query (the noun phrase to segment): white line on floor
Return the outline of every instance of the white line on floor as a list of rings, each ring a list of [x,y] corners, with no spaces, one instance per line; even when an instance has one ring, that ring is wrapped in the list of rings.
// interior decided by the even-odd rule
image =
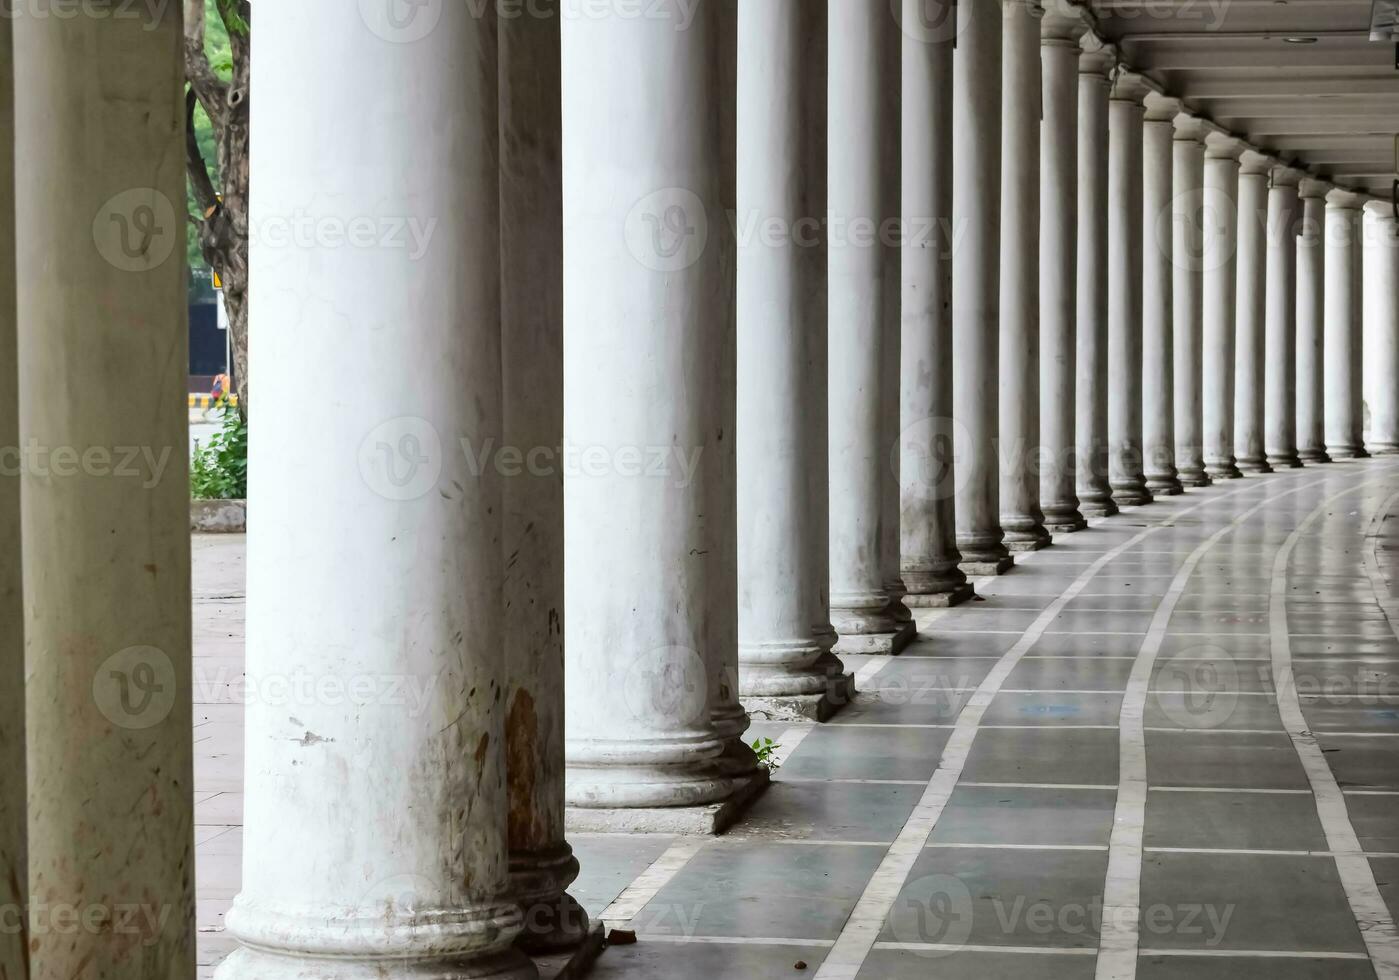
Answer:
[[[626,889],[599,917],[608,927],[621,927],[627,925],[689,862],[708,842],[708,838],[686,837],[675,840],[662,855]]]

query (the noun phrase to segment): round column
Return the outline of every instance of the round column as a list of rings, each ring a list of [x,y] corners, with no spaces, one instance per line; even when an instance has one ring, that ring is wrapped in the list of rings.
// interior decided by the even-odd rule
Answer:
[[[5,182],[2,237],[20,243],[0,279],[0,371],[0,427],[5,471],[0,499],[0,523],[6,528],[4,585],[14,587],[16,541],[23,539],[25,680],[0,698],[26,697],[26,711],[5,718],[0,751],[8,755],[20,717],[27,727],[29,934],[19,977],[145,980],[195,977],[190,554],[188,464],[183,41],[180,6],[168,5],[139,17],[65,16],[19,4],[4,14],[13,35],[13,65],[5,59],[5,87],[19,79],[11,144],[9,111],[2,114],[4,175],[14,177],[13,227]],[[0,586],[0,664],[10,669],[19,628],[16,593]],[[27,875],[18,871],[0,887],[10,893]],[[5,825],[24,816],[22,778],[19,814],[4,813]],[[6,932],[23,910],[5,909]],[[5,771],[3,795],[22,769]],[[17,489],[24,505],[15,528]]]
[[[899,215],[900,148],[900,48],[898,23],[887,6],[839,0],[829,4],[828,132],[839,135],[828,146],[828,208],[835,219],[829,231],[829,438],[831,619],[839,636],[836,652],[894,654],[909,641],[914,629],[901,600],[902,584],[888,572],[898,559],[884,507],[899,478],[896,421],[885,416],[897,395],[896,352],[900,334],[899,247],[890,225]]]
[[[1325,433],[1327,453],[1333,460],[1368,456],[1363,446],[1359,365],[1361,349],[1361,314],[1359,288],[1360,236],[1360,210],[1366,199],[1361,195],[1336,188],[1328,194],[1325,221],[1325,284],[1324,371]]]
[[[1172,227],[1172,275],[1175,463],[1180,481],[1184,487],[1203,487],[1212,483],[1205,470],[1203,451],[1203,399],[1202,386],[1204,202],[1203,189],[1204,140],[1208,124],[1192,115],[1180,114],[1174,120],[1171,223]]]
[[[1149,490],[1156,495],[1175,495],[1184,492],[1175,463],[1174,400],[1174,292],[1173,147],[1175,132],[1173,121],[1180,108],[1180,101],[1153,93],[1147,95],[1145,120],[1143,124],[1142,409],[1144,470]]]
[[[1084,517],[1106,517],[1119,512],[1109,481],[1108,450],[1108,169],[1108,99],[1111,88],[1110,75],[1116,62],[1114,50],[1102,47],[1084,51],[1079,64],[1078,153],[1078,220],[1076,312],[1076,416],[1077,492]]]
[[[716,536],[733,530],[710,523],[709,506],[726,488],[722,456],[733,441],[720,420],[735,391],[725,389],[729,294],[722,245],[723,148],[715,93],[722,91],[719,11],[705,6],[683,31],[678,0],[666,0],[658,17],[634,18],[617,6],[602,17],[563,18],[565,452],[577,452],[579,463],[565,472],[565,520],[570,542],[565,554],[568,804],[585,810],[692,806],[723,800],[734,787],[719,765],[727,743],[710,714],[712,681],[729,590]],[[654,465],[637,465],[638,451]]]
[[[321,237],[265,235],[253,244],[250,271],[263,290],[253,321],[260,418],[272,420],[251,443],[250,494],[258,516],[249,533],[247,655],[248,707],[243,889],[227,919],[229,931],[246,945],[219,966],[219,978],[535,977],[534,966],[511,947],[523,920],[509,890],[504,573],[501,477],[515,462],[490,450],[502,442],[496,24],[447,5],[432,30],[420,35],[387,14],[324,20],[311,6],[277,5],[260,16],[253,168],[261,175],[250,221],[264,230],[301,208],[320,227],[404,226],[421,230],[410,247],[393,247],[394,238],[361,236],[357,247],[329,247]],[[356,381],[352,393],[317,400],[305,397],[305,365]],[[339,115],[360,150],[349,156],[304,122]],[[305,696],[297,692],[334,681],[347,684],[344,697]],[[297,426],[274,423],[295,418],[322,435],[308,444]],[[435,111],[404,110],[404,90]],[[294,110],[278,111],[290,91],[298,93]]]
[[[1115,81],[1109,104],[1109,138],[1110,148],[1108,194],[1109,240],[1108,370],[1109,376],[1109,475],[1114,499],[1120,506],[1142,505],[1153,501],[1143,473],[1142,380],[1142,133],[1145,96],[1149,90],[1139,76],[1121,72]]]
[[[1298,297],[1296,276],[1297,230],[1299,219],[1298,185],[1303,173],[1287,168],[1277,168],[1273,173],[1268,198],[1267,239],[1265,391],[1265,445],[1268,464],[1275,468],[1295,468],[1301,465],[1297,450],[1296,426],[1296,331]]]
[[[1012,565],[1000,523],[998,445],[999,437],[1000,226],[1003,0],[987,3],[957,4],[958,44],[954,59],[954,205],[954,226],[962,241],[953,251],[954,409],[957,451],[957,542],[963,558],[962,569],[969,575],[1000,574]]]
[[[741,4],[738,9],[738,215],[750,227],[777,226],[792,232],[770,240],[758,234],[739,242],[737,272],[739,683],[745,706],[759,718],[827,718],[844,700],[834,688],[845,674],[840,661],[829,652],[836,638],[829,624],[825,575],[828,517],[822,487],[827,474],[825,249],[820,239],[797,241],[795,231],[825,212],[825,6],[793,0]]]
[[[1365,364],[1374,382],[1368,387],[1370,415],[1370,428],[1366,448],[1372,454],[1399,454],[1399,229],[1390,202],[1376,200],[1368,203],[1365,208],[1367,227],[1366,246],[1368,259],[1363,286],[1366,293]]]
[[[1332,189],[1330,185],[1314,180],[1303,180],[1299,186],[1302,210],[1302,224],[1297,244],[1296,263],[1297,267],[1296,428],[1299,459],[1304,463],[1320,463],[1331,462],[1325,446],[1324,403],[1325,241],[1326,196]]]
[[[1239,175],[1236,268],[1234,443],[1237,467],[1244,472],[1266,473],[1273,471],[1266,459],[1264,435],[1265,321],[1269,176],[1277,163],[1272,158],[1250,150],[1242,155]]]
[[[953,422],[953,357],[951,304],[953,107],[952,94],[955,25],[951,0],[941,0],[938,17],[925,20],[928,0],[903,0],[902,77],[902,209],[905,231],[901,260],[902,290],[900,460],[901,506],[901,571],[909,606],[947,606],[967,600],[971,594],[956,541],[955,483],[957,478]],[[909,25],[927,23],[939,25],[930,31],[908,30]]]
[[[1054,10],[1047,11],[1041,24],[1041,62],[1043,97],[1039,271],[1040,309],[1040,501],[1046,527],[1052,533],[1071,533],[1088,526],[1080,510],[1076,484],[1076,356],[1078,201],[1078,68],[1084,25],[1080,17]]]
[[[1039,218],[1041,71],[1039,56],[1042,8],[1036,0],[1006,0],[1003,25],[1002,146],[1000,257],[999,426],[999,474],[1000,520],[1006,548],[1013,552],[1035,551],[1052,543],[1039,504]]]
[[[564,553],[563,474],[556,460],[541,466],[513,467],[503,473],[502,538],[504,562],[505,748],[508,765],[508,836],[511,889],[525,916],[519,945],[540,953],[576,945],[588,932],[588,915],[566,891],[580,869],[564,834]],[[502,445],[524,456],[536,447],[558,447],[563,436],[562,183],[560,80],[560,26],[556,0],[548,0],[543,8],[551,16],[504,18],[499,23],[501,270]]]
[[[1210,133],[1206,140],[1202,202],[1203,245],[1202,264],[1204,310],[1202,338],[1203,442],[1206,474],[1213,479],[1242,477],[1234,456],[1234,344],[1236,277],[1235,257],[1237,244],[1239,157],[1245,148],[1239,140],[1222,134]]]

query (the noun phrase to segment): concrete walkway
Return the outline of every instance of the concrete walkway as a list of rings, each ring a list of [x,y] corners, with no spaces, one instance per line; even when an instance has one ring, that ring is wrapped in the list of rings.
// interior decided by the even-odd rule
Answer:
[[[803,975],[832,980],[998,980],[1002,978],[1240,978],[1353,980],[1399,976],[1399,534],[1399,463],[1391,459],[1347,462],[1228,482],[1126,512],[1023,559],[1011,574],[978,584],[984,600],[919,616],[921,639],[899,658],[851,658],[862,694],[830,723],[816,728],[756,723],[752,732],[780,743],[775,784],[744,820],[723,839],[573,837],[584,872],[573,893],[597,916],[639,932],[638,944],[607,949],[592,975],[603,980],[762,980]],[[196,539],[196,719],[199,913],[203,970],[228,951],[221,918],[237,888],[241,809],[242,537]]]

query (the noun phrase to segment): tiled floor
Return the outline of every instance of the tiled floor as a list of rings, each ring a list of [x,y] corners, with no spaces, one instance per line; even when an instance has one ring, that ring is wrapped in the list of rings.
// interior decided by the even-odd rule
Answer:
[[[1372,459],[1232,481],[1127,512],[1027,558],[1009,575],[979,583],[982,601],[919,616],[921,638],[897,659],[848,658],[863,682],[858,700],[822,727],[755,724],[782,746],[774,785],[730,834],[715,840],[583,835],[572,840],[584,871],[573,892],[596,915],[639,932],[637,945],[608,948],[592,974],[604,980],[756,980],[803,975],[832,980],[977,980],[1115,977],[1148,980],[1358,980],[1399,976],[1399,635],[1399,465]],[[241,809],[241,539],[207,538],[196,546],[197,658],[203,682],[196,716],[201,962],[207,968],[228,949],[221,917],[237,887]]]

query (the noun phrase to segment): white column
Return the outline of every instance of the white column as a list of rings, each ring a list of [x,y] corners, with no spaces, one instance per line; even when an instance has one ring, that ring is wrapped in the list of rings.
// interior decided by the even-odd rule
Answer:
[[[1041,61],[1043,100],[1041,144],[1039,287],[1040,291],[1040,502],[1047,530],[1056,533],[1072,533],[1088,526],[1079,508],[1076,484],[1076,354],[1078,203],[1078,68],[1085,25],[1074,9],[1057,4],[1049,6],[1041,25]]]
[[[1266,280],[1266,242],[1269,175],[1277,163],[1271,157],[1249,150],[1242,155],[1238,187],[1238,204],[1236,270],[1234,445],[1237,466],[1242,472],[1271,473],[1271,467],[1266,460],[1264,436],[1264,368]]]
[[[1362,327],[1359,289],[1360,211],[1365,199],[1362,195],[1337,188],[1327,195],[1326,219],[1324,361],[1325,436],[1328,455],[1334,460],[1366,456],[1361,437],[1361,401],[1359,369]]]
[[[1084,50],[1079,66],[1078,154],[1078,220],[1076,313],[1076,417],[1077,490],[1081,512],[1087,517],[1111,516],[1119,511],[1109,482],[1108,445],[1108,259],[1108,100],[1111,87],[1109,77],[1116,63],[1115,51],[1108,47]],[[1087,49],[1093,38],[1084,39]]]
[[[13,75],[23,95],[14,104],[15,264],[0,275],[16,285],[19,438],[21,475],[29,825],[28,868],[34,921],[50,927],[30,934],[27,976],[147,980],[195,976],[190,556],[186,392],[187,347],[182,23],[178,4],[135,17],[63,16],[18,4],[13,11]],[[38,910],[77,910],[66,931]],[[13,426],[14,382],[0,382],[12,409],[3,413]],[[2,645],[16,639],[14,621],[6,614]],[[16,539],[6,536],[2,561],[12,562]],[[0,500],[14,501],[13,482]],[[94,924],[92,911],[110,913]],[[13,512],[1,519],[13,531]]]
[[[1142,153],[1143,99],[1149,90],[1141,76],[1121,72],[1115,80],[1109,105],[1110,154],[1108,187],[1109,259],[1108,271],[1109,473],[1113,496],[1119,505],[1140,505],[1152,502],[1143,471],[1142,450]]]
[[[1039,502],[1038,450],[1039,446],[1039,134],[1041,110],[1040,21],[1044,11],[1037,0],[1005,0],[1002,61],[1002,150],[1000,236],[999,442],[998,446],[1000,517],[1004,544],[1012,552],[1034,551],[1051,544]]]
[[[1373,381],[1368,387],[1370,427],[1366,448],[1372,454],[1399,454],[1399,226],[1389,201],[1374,200],[1365,207],[1367,260],[1363,289],[1366,295],[1365,351],[1364,358],[1367,372]]]
[[[1187,114],[1179,114],[1174,119],[1172,198],[1172,271],[1175,463],[1180,481],[1184,487],[1203,487],[1212,483],[1205,471],[1203,452],[1203,403],[1202,384],[1204,207],[1203,183],[1204,143],[1209,123]]]
[[[564,537],[562,468],[553,459],[544,464],[504,470],[502,548],[504,558],[505,742],[508,771],[508,834],[511,892],[525,914],[519,945],[538,953],[575,946],[588,932],[588,913],[565,891],[580,869],[564,834]],[[528,459],[528,453],[559,446],[563,437],[562,184],[560,80],[560,23],[555,0],[541,7],[552,16],[504,18],[499,21],[501,268],[502,445]]]
[[[967,601],[973,591],[961,569],[956,540],[955,487],[956,476],[953,417],[952,268],[953,42],[956,28],[951,0],[941,0],[934,11],[925,0],[903,0],[901,164],[901,192],[905,234],[901,258],[902,290],[900,458],[901,506],[901,571],[909,606],[945,606]],[[939,16],[924,19],[931,10]],[[927,30],[911,29],[924,23]]]
[[[737,454],[740,690],[746,707],[759,717],[827,719],[846,699],[848,676],[830,650],[836,638],[830,626],[825,571],[827,559],[826,294],[826,252],[821,238],[796,238],[825,207],[825,9],[802,0],[746,1],[738,6],[738,73],[737,204],[742,228],[781,227],[785,232],[772,240],[757,234],[740,241],[738,252]]]
[[[1302,180],[1299,191],[1303,210],[1301,232],[1297,244],[1297,306],[1296,427],[1299,458],[1304,463],[1323,463],[1331,461],[1325,447],[1324,406],[1325,238],[1326,197],[1333,187],[1320,181]]]
[[[1173,121],[1180,109],[1180,101],[1153,93],[1147,95],[1143,132],[1142,253],[1142,390],[1143,464],[1148,489],[1155,495],[1176,495],[1184,491],[1175,466],[1174,395],[1174,257],[1173,148],[1175,132]]]
[[[533,978],[534,967],[510,946],[523,920],[508,890],[506,742],[501,476],[515,461],[489,453],[502,439],[496,31],[494,20],[447,4],[432,30],[420,34],[387,15],[324,20],[313,5],[271,6],[260,16],[252,168],[261,175],[250,220],[258,228],[304,211],[317,223],[350,227],[397,222],[432,230],[415,248],[340,247],[296,236],[258,238],[251,252],[251,274],[265,291],[253,315],[253,362],[265,424],[251,443],[248,582],[246,802],[243,889],[226,921],[244,945],[219,967],[220,979],[425,975]],[[307,363],[356,383],[343,397],[305,398]],[[346,697],[281,697],[287,677],[346,684]],[[349,156],[305,122],[307,116],[342,119],[359,151]],[[403,111],[406,90],[435,112]],[[413,697],[375,695],[375,686],[390,682]],[[290,418],[322,434],[305,442]]]
[[[831,619],[840,638],[836,652],[895,654],[910,640],[914,629],[900,597],[901,584],[889,577],[889,531],[884,510],[891,479],[898,487],[897,426],[886,415],[894,356],[900,341],[899,248],[888,223],[899,216],[900,48],[898,23],[887,6],[852,0],[836,0],[829,5],[828,132],[840,135],[828,142],[828,208],[834,217],[829,244],[829,429]]]
[[[958,44],[954,58],[954,228],[962,240],[953,250],[954,397],[957,455],[957,542],[963,558],[962,569],[969,575],[998,574],[1012,566],[999,519],[999,305],[1003,3],[957,4]]]
[[[1235,258],[1237,243],[1239,157],[1246,147],[1238,139],[1213,132],[1207,136],[1204,169],[1202,215],[1203,237],[1202,262],[1204,315],[1202,337],[1203,443],[1206,474],[1213,479],[1241,477],[1233,452],[1234,416],[1234,344],[1236,277]]]
[[[737,569],[723,558],[736,527],[710,509],[737,492],[725,460],[734,439],[723,423],[725,404],[736,397],[723,357],[732,347],[723,201],[724,152],[717,92],[722,92],[722,11],[700,6],[689,23],[678,0],[666,0],[651,18],[630,17],[619,2],[600,16],[563,18],[565,446],[583,453],[582,465],[565,473],[568,804],[572,826],[644,827],[646,810],[714,804],[736,788],[722,759],[729,738],[712,717],[716,658],[723,658]],[[638,453],[669,460],[660,476],[635,463]]]
[[[1297,452],[1296,425],[1296,344],[1297,298],[1296,262],[1299,213],[1298,184],[1304,173],[1288,168],[1273,170],[1268,199],[1267,235],[1267,270],[1265,328],[1266,340],[1264,397],[1265,417],[1265,447],[1268,464],[1275,468],[1295,468],[1301,465]]]
[[[0,771],[7,774],[0,786],[0,908],[19,911],[26,908],[28,870],[27,843],[25,705],[20,508],[18,392],[14,276],[0,275],[0,455],[0,518],[0,541],[9,543],[0,556]],[[15,269],[14,134],[12,19],[0,17],[0,269]],[[24,931],[11,928],[0,931],[0,976],[25,978],[28,953]]]

